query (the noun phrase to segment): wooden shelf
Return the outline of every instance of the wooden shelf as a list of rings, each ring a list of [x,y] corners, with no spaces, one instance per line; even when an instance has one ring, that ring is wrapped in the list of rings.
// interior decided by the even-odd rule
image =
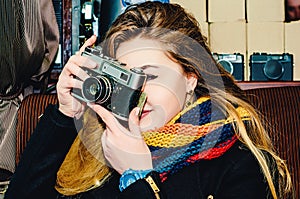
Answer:
[[[236,83],[244,90],[254,89],[261,88],[281,87],[290,86],[300,86],[300,81],[241,81]]]

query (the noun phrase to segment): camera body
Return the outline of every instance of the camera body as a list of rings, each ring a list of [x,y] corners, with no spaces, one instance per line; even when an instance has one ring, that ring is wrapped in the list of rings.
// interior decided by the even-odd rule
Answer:
[[[279,54],[256,53],[253,53],[250,57],[250,80],[253,81],[292,81],[293,79],[293,55],[287,53]]]
[[[225,70],[229,73],[238,81],[243,81],[244,79],[244,57],[243,55],[239,53],[229,54],[221,54],[213,53],[213,56],[215,60],[223,66]]]
[[[138,105],[141,94],[146,81],[146,75],[141,69],[137,68],[131,68],[129,71],[124,68],[125,65],[109,57],[103,55],[100,47],[90,48],[88,46],[82,54],[82,56],[86,56],[98,63],[99,67],[94,69],[90,69],[83,67],[90,77],[84,81],[81,89],[73,88],[72,91],[72,95],[76,98],[82,101],[87,102],[94,102],[103,106],[107,109],[111,111],[117,119],[123,121],[127,121],[131,110]]]

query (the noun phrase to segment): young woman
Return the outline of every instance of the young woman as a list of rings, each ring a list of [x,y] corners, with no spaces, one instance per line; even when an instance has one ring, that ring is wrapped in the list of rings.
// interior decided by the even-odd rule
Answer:
[[[219,65],[213,60],[210,50],[196,20],[181,7],[175,4],[164,4],[157,2],[148,2],[130,7],[117,18],[108,32],[102,45],[104,54],[114,58],[123,63],[126,70],[137,69],[142,70],[148,77],[142,91],[148,96],[142,108],[135,107],[130,113],[127,128],[123,127],[107,107],[98,103],[85,103],[74,98],[71,92],[73,88],[82,88],[82,84],[89,76],[83,68],[98,69],[99,63],[87,56],[74,55],[65,66],[60,76],[57,86],[59,105],[47,108],[28,144],[6,194],[5,198],[162,198],[285,198],[291,191],[291,179],[285,163],[275,153],[267,133],[259,119],[259,115],[248,102],[243,92],[234,82],[233,78]],[[93,37],[85,43],[85,47],[93,44],[97,38]],[[131,99],[117,98],[120,102]]]

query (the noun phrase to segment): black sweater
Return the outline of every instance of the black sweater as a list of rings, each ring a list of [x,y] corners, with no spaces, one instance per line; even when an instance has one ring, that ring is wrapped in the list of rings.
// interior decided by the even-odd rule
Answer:
[[[233,199],[237,198],[242,199],[255,199],[268,198],[268,187],[266,183],[257,161],[249,150],[239,142],[236,142],[225,154],[218,158],[210,160],[204,160],[187,167],[170,177],[159,186],[164,198],[175,199],[198,199],[207,198],[211,195],[215,199]],[[20,162],[10,183],[5,199],[57,199],[58,194],[54,187],[56,179],[56,174],[77,134],[73,119],[66,116],[59,112],[56,106],[50,105],[46,110],[30,140],[23,154]],[[99,199],[122,198],[138,199],[155,198],[153,194],[144,180],[138,180],[127,188],[121,193],[118,188],[120,175],[116,171],[110,179],[103,186],[81,194],[77,198]]]

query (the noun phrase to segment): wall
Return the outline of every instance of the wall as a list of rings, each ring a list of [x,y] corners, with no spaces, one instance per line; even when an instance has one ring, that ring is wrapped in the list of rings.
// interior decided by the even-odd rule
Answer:
[[[245,72],[244,76],[245,80],[249,80],[251,70],[249,66],[250,55],[255,52],[271,54],[277,54],[288,53],[293,55],[294,61],[294,80],[300,80],[300,21],[285,23],[284,0],[206,0],[170,0],[171,3],[177,3],[181,5],[194,15],[199,22],[202,29],[209,39],[209,43],[213,52],[226,54],[239,53],[243,54],[245,58]]]

